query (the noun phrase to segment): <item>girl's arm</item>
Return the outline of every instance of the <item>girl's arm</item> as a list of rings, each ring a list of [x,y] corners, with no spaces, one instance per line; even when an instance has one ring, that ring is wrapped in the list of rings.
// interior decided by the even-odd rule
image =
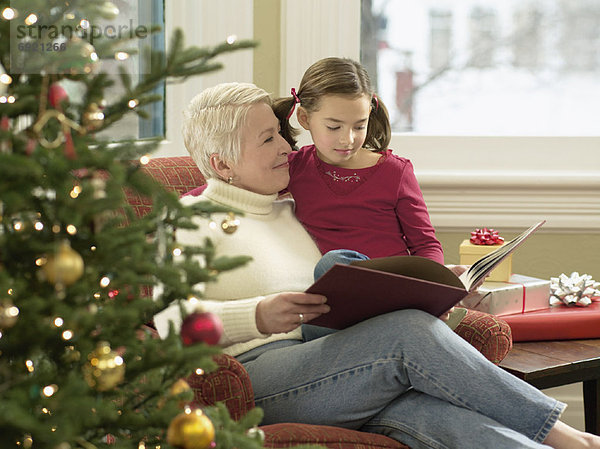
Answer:
[[[430,220],[429,214],[411,163],[407,160],[398,188],[398,199],[396,207],[396,214],[403,231],[407,245],[411,255],[416,255],[428,258],[442,264],[444,263],[443,251],[440,243],[435,236],[435,230]]]

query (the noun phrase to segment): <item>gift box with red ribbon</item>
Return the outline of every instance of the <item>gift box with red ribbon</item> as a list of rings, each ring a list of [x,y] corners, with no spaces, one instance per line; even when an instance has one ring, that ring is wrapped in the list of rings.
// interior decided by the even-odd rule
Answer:
[[[503,315],[528,312],[548,308],[550,295],[550,281],[517,274],[510,275],[509,282],[494,282],[486,281],[478,290],[477,294],[470,295],[460,302],[465,307],[496,315]]]
[[[594,300],[589,306],[584,307],[560,305],[541,310],[509,315],[503,315],[502,319],[508,323],[512,331],[513,341],[536,341],[582,339],[600,338],[600,300]]]

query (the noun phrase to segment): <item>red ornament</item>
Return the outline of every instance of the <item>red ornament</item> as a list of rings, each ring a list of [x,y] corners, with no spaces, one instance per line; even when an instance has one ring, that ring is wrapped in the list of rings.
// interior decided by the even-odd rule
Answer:
[[[221,320],[217,315],[207,312],[196,312],[187,316],[183,321],[181,328],[181,337],[184,345],[189,346],[199,342],[203,342],[210,345],[214,345],[218,343],[223,332],[223,326]]]
[[[48,93],[48,101],[52,107],[60,110],[60,105],[63,101],[67,101],[69,98],[67,93],[65,89],[61,85],[57,83],[53,83],[49,88]]]
[[[26,147],[25,150],[26,155],[29,156],[33,153],[37,145],[37,142],[33,139],[29,138],[27,141]]]
[[[470,243],[477,245],[499,245],[504,242],[504,238],[499,235],[497,230],[485,228],[481,229],[478,228],[471,232]]]
[[[64,135],[65,139],[64,147],[64,151],[63,151],[66,158],[73,160],[77,158],[77,154],[76,153],[75,148],[72,137],[70,132],[67,128],[66,131]]]
[[[6,116],[2,116],[2,117],[0,120],[0,130],[4,131],[8,131],[10,127],[10,119]]]

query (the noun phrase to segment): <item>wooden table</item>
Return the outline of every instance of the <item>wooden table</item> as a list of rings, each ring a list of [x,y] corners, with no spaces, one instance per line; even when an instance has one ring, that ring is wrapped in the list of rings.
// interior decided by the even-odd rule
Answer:
[[[526,342],[516,343],[499,366],[519,378],[540,389],[555,387],[578,382],[583,382],[583,391],[585,422],[585,431],[599,435],[600,424],[600,338],[589,340],[579,340]]]

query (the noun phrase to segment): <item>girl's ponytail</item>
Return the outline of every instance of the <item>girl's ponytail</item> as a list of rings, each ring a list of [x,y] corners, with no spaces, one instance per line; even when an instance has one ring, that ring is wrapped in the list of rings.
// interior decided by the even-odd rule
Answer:
[[[391,138],[391,126],[387,109],[382,100],[374,94],[371,101],[372,110],[370,115],[366,138],[364,143],[364,147],[378,151],[388,149]]]
[[[273,110],[279,121],[281,130],[280,133],[295,151],[297,148],[297,142],[296,138],[300,132],[296,129],[292,127],[289,121],[290,111],[292,111],[295,106],[297,101],[295,97],[290,96],[277,99],[273,102]]]

